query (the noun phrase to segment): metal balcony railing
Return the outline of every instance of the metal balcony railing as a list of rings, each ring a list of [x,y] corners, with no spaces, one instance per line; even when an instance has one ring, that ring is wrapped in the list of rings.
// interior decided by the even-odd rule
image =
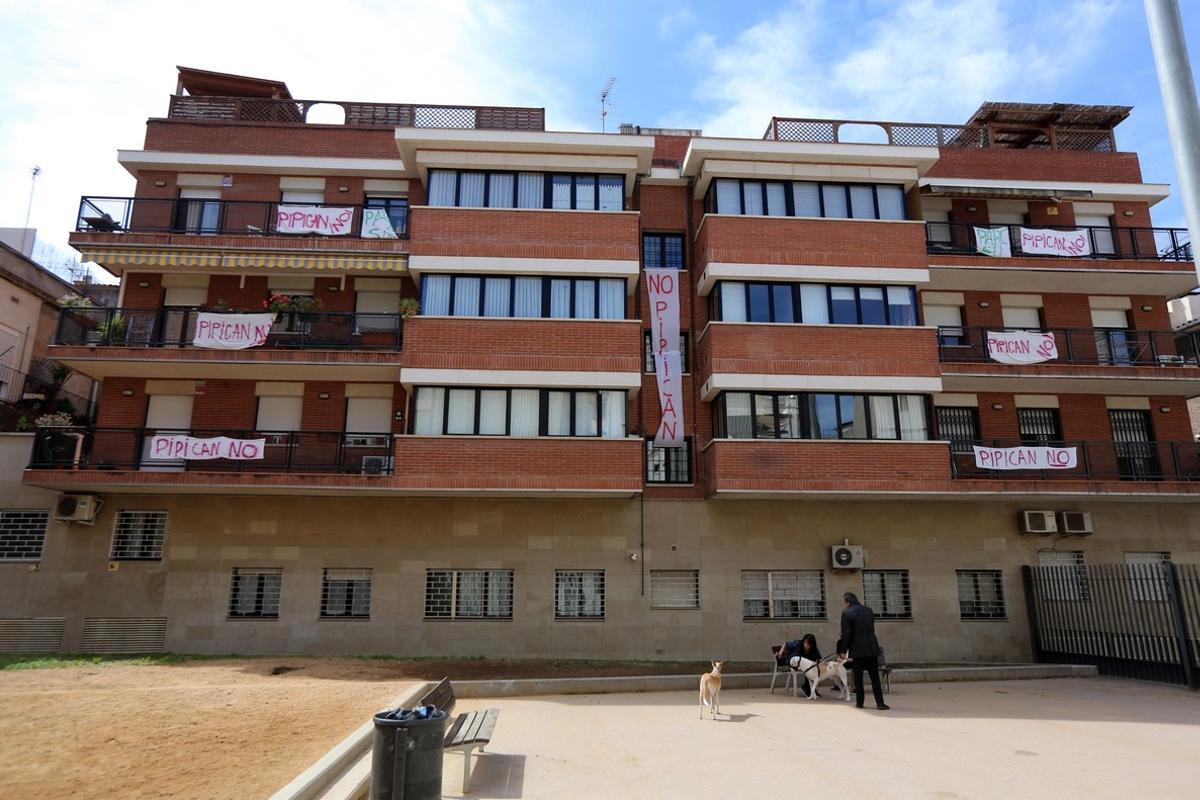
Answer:
[[[983,256],[978,247],[974,229],[1003,229],[1013,257],[1115,259],[1173,261],[1193,261],[1189,232],[1184,228],[1066,226],[1044,227],[1013,225],[991,225],[983,223],[926,222],[927,251],[931,254],[945,254]],[[1022,251],[1020,230],[1023,226],[1028,230],[1051,231],[1087,231],[1089,254],[1077,256],[1049,256],[1039,253],[1027,254]]]
[[[94,420],[97,410],[96,404],[90,399],[64,389],[54,383],[0,364],[0,403],[15,405],[25,402],[40,403],[45,412],[64,408],[64,402],[68,404],[67,408],[73,409],[76,419]]]
[[[223,429],[79,428],[42,428],[36,432],[29,469],[94,470],[135,470],[161,472],[245,472],[392,475],[394,460],[394,436],[389,433],[237,430]],[[190,460],[152,457],[152,443],[157,435],[188,436],[203,440],[221,437],[242,441],[265,439],[261,457],[254,459],[212,458]]]
[[[1200,333],[1179,334],[1169,331],[1155,331],[1103,328],[1041,328],[1036,331],[1054,333],[1058,359],[1041,363],[1074,365],[1193,367],[1200,366],[1196,353],[1200,351]],[[940,361],[951,363],[996,363],[989,355],[987,337],[989,331],[1028,330],[1001,326],[968,327],[942,326],[937,330]]]
[[[72,346],[105,346],[147,348],[164,347],[192,347],[199,310],[191,307],[166,307],[154,309],[93,307],[61,309],[54,344]],[[400,314],[314,311],[310,312],[289,311],[278,313],[263,348],[284,349],[401,350],[403,318]]]
[[[351,101],[278,99],[270,98],[172,95],[168,112],[168,119],[187,121],[217,121],[290,124],[342,124],[349,126],[391,128],[401,127],[422,128],[544,130],[544,108],[376,103]],[[318,108],[316,118],[310,119],[310,113]]]
[[[1071,440],[1048,442],[1029,440],[978,440],[974,441],[952,441],[949,447],[952,475],[954,479],[985,480],[1095,480],[1126,481],[1200,481],[1200,442],[1124,442]],[[976,466],[972,445],[1001,448],[1050,446],[1076,449],[1077,467],[1067,469],[996,470]]]
[[[898,146],[987,149],[1018,147],[1022,149],[1098,152],[1115,152],[1116,145],[1111,128],[1081,128],[1058,126],[1030,128],[1015,139],[1008,128],[988,125],[963,125],[855,120],[773,117],[762,139],[811,143],[884,144]]]
[[[116,234],[131,233],[167,233],[193,235],[269,236],[342,238],[403,239],[408,237],[409,209],[406,199],[393,199],[384,204],[359,205],[333,202],[327,204],[182,198],[152,198],[85,196],[81,198],[75,231],[79,232]],[[336,223],[337,234],[297,233],[281,229],[279,211],[280,206],[294,207],[351,209],[351,219]],[[364,229],[363,218],[366,210],[380,213],[371,215]]]

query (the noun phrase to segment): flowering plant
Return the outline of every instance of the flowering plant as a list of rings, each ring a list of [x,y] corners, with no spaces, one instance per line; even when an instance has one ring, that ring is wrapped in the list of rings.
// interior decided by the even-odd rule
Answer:
[[[274,313],[291,312],[312,312],[321,310],[324,306],[320,300],[308,295],[290,295],[282,293],[272,293],[268,299],[262,302],[263,308]]]
[[[36,418],[34,422],[35,426],[40,428],[55,427],[70,427],[74,425],[74,420],[71,414],[64,412],[57,412],[43,415]]]

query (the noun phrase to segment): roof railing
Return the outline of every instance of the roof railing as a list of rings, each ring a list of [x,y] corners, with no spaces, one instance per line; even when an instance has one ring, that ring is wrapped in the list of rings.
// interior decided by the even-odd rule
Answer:
[[[839,120],[808,118],[773,117],[762,139],[805,143],[852,144],[875,144],[922,147],[986,149],[1050,149],[1095,152],[1115,152],[1116,144],[1112,129],[1093,129],[1058,126],[1023,126],[1006,124],[970,125],[953,125],[857,120]]]

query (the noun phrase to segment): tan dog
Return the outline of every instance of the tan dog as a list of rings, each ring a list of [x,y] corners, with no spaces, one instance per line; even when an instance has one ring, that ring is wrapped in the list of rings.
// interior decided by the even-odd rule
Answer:
[[[714,721],[719,713],[719,699],[721,687],[721,672],[723,661],[711,661],[712,671],[701,676],[699,682],[700,718],[703,719],[703,713],[705,706],[709,706]]]

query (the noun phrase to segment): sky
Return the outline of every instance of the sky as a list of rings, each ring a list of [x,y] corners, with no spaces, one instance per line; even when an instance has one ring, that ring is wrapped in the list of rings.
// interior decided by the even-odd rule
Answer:
[[[741,0],[614,0],[599,4],[547,1],[289,0],[285,3],[207,0],[202,6],[132,0],[77,2],[0,0],[0,227],[22,227],[29,207],[31,167],[40,166],[29,223],[39,229],[42,259],[64,258],[81,195],[130,196],[134,180],[116,163],[116,149],[142,147],[146,118],[165,115],[179,65],[285,81],[297,99],[545,106],[548,130],[600,130],[600,89],[614,76],[608,131],[625,121],[646,126],[700,128],[708,135],[761,137],[772,115],[960,124],[985,100],[1132,105],[1132,116],[1116,130],[1119,149],[1139,152],[1145,181],[1175,184],[1175,174],[1143,11],[1139,0],[1060,0],[1054,4],[1021,0]],[[1194,66],[1200,66],[1200,0],[1181,0]],[[1184,226],[1182,207],[1175,196],[1152,209],[1156,226]]]

